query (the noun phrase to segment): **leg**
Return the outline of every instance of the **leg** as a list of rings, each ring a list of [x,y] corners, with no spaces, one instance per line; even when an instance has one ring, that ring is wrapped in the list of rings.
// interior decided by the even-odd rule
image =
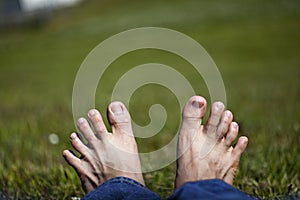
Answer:
[[[144,180],[142,175],[139,157],[136,142],[132,132],[130,115],[124,105],[119,102],[113,102],[108,107],[108,118],[112,128],[112,133],[108,132],[104,124],[100,114],[96,109],[89,110],[88,117],[93,126],[94,131],[90,126],[87,120],[83,118],[79,118],[77,125],[79,129],[89,144],[85,145],[75,132],[71,134],[70,138],[72,146],[82,155],[80,159],[77,157],[68,150],[63,151],[63,155],[66,160],[76,171],[81,181],[84,192],[89,193],[102,184],[105,185],[102,187],[108,186],[102,183],[107,182],[116,185],[115,183],[121,184],[125,182],[139,187],[137,189],[142,188],[146,189],[144,186]],[[107,190],[100,188],[96,189],[101,191],[99,194],[103,196]],[[121,187],[113,187],[116,189],[111,195],[116,195],[121,191],[116,191]],[[122,181],[112,180],[117,177],[122,177]]]
[[[86,195],[83,199],[86,200],[114,200],[118,199],[123,200],[130,200],[134,199],[137,200],[160,200],[160,197],[156,194],[152,192],[148,189],[139,183],[132,179],[125,177],[118,177],[110,179],[91,192]]]
[[[248,141],[247,137],[240,137],[234,148],[231,144],[237,136],[238,132],[238,124],[232,121],[233,117],[232,113],[230,111],[226,110],[223,104],[219,102],[214,103],[212,106],[209,118],[205,126],[201,125],[201,122],[206,110],[206,103],[205,99],[199,96],[193,96],[187,103],[183,111],[183,118],[179,134],[178,147],[178,156],[180,156],[177,161],[177,170],[175,182],[175,189],[181,188],[170,199],[181,199],[179,194],[192,195],[195,197],[210,198],[210,194],[215,192],[216,195],[219,195],[219,199],[226,199],[222,191],[224,192],[228,190],[233,191],[239,191],[229,185],[232,185],[241,155],[244,151],[247,145]],[[188,182],[192,182],[197,181],[192,184],[192,187],[184,187],[192,183],[186,183]],[[246,194],[240,192],[242,196]]]
[[[222,180],[218,179],[212,179],[210,180],[205,180],[193,182],[188,182],[174,192],[168,199],[169,200],[179,200],[194,199],[217,200],[253,200],[258,199],[254,197],[244,193],[235,188],[231,185],[228,184]]]

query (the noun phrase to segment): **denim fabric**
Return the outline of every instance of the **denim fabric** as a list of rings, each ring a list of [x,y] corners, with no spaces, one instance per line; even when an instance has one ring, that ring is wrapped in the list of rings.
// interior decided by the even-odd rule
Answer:
[[[221,180],[215,179],[211,179],[213,180],[207,180],[192,182],[185,183],[185,184],[174,192],[168,199],[169,200],[196,200],[200,199],[211,200],[253,200],[257,198],[255,198],[242,192],[230,185]]]
[[[86,200],[140,200],[160,200],[160,198],[157,194],[152,192],[141,184],[134,180],[126,177],[117,177],[107,181],[91,192],[86,195],[83,199]]]
[[[196,199],[215,200],[232,200],[239,199],[251,200],[256,199],[240,191],[228,184],[221,180],[214,179],[212,180],[208,180],[192,182],[185,183],[185,184],[174,192],[167,200],[192,200]],[[149,200],[159,200],[160,198],[157,194],[152,192],[148,189],[139,183],[134,180],[124,177],[117,177],[107,181],[91,192],[87,194],[84,198],[84,200]]]

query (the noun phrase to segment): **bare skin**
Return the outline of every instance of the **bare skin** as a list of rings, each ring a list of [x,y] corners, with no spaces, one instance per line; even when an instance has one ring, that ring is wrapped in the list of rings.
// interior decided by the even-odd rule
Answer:
[[[113,102],[108,107],[108,119],[112,128],[112,133],[108,132],[102,119],[101,115],[97,110],[93,109],[88,112],[88,117],[94,129],[93,131],[86,119],[80,118],[77,123],[79,129],[88,143],[86,146],[76,133],[71,134],[70,139],[72,146],[82,155],[80,159],[70,152],[72,151],[66,150],[62,153],[65,159],[76,171],[81,180],[82,186],[85,192],[88,193],[95,189],[99,185],[112,178],[120,176],[128,177],[137,181],[144,185],[144,179],[143,179],[136,141],[132,132],[130,116],[125,106],[119,102]]]
[[[210,179],[220,179],[232,185],[241,155],[246,148],[248,142],[248,138],[244,136],[240,137],[234,147],[230,146],[236,138],[238,134],[238,123],[231,121],[233,120],[233,116],[231,112],[225,109],[224,105],[220,102],[216,102],[212,106],[209,118],[205,125],[200,125],[206,110],[206,100],[199,96],[194,96],[187,102],[183,110],[183,118],[180,130],[177,151],[179,158],[177,161],[177,170],[175,182],[175,190],[187,182]]]
[[[219,102],[213,103],[209,119],[205,125],[200,125],[206,110],[206,100],[199,96],[194,96],[187,102],[183,111],[183,118],[179,135],[177,153],[180,157],[177,161],[177,170],[175,182],[175,190],[187,182],[210,179],[221,179],[230,184],[234,183],[233,182],[241,155],[246,148],[248,141],[247,137],[241,136],[238,141],[234,148],[231,145],[238,135],[238,124],[232,121],[233,117],[232,113],[225,109],[224,105]],[[79,176],[84,190],[88,193],[93,190],[99,185],[112,178],[119,176],[124,176],[135,180],[144,185],[144,184],[136,142],[132,132],[130,116],[127,110],[123,104],[119,102],[113,102],[108,107],[108,118],[112,128],[112,133],[108,132],[102,120],[100,113],[94,109],[88,112],[88,116],[94,129],[94,132],[85,118],[80,118],[77,124],[88,144],[84,144],[75,132],[70,135],[71,145],[83,156],[78,158],[68,150],[63,151],[63,155],[68,163],[75,169]]]

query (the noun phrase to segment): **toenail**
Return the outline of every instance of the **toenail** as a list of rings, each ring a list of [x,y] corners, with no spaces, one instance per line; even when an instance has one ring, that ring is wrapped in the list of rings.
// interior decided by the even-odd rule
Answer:
[[[216,109],[218,109],[219,110],[223,108],[223,104],[219,102],[217,103],[216,104]]]
[[[242,143],[246,144],[247,142],[248,144],[248,139],[246,138],[242,138]]]
[[[201,108],[203,105],[203,103],[198,101],[193,101],[192,104],[193,107],[196,108]]]
[[[231,116],[231,112],[227,111],[226,110],[225,116],[228,118],[232,117]]]
[[[235,129],[239,128],[237,127],[239,126],[235,123],[232,123],[232,127]]]
[[[115,114],[119,114],[123,113],[123,110],[121,106],[120,105],[116,105],[111,107],[111,111]]]
[[[88,115],[91,116],[95,116],[97,112],[95,111],[97,110],[93,109],[89,111]]]
[[[76,133],[72,133],[70,136],[71,139],[75,139],[76,137]]]
[[[79,118],[78,121],[78,123],[82,124],[83,122],[84,124],[85,119],[83,118]]]

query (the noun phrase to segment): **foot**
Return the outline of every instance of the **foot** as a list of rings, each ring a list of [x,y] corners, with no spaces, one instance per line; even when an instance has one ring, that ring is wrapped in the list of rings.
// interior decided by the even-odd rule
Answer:
[[[212,105],[211,111],[207,123],[203,126],[201,122],[205,113],[206,107],[206,100],[199,96],[191,97],[183,109],[183,118],[179,134],[178,147],[177,174],[176,172],[175,190],[187,182],[210,179],[221,179],[230,184],[233,184],[233,182],[240,158],[246,147],[248,142],[248,138],[244,136],[240,137],[234,147],[230,146],[238,134],[238,124],[232,121],[233,117],[232,113],[225,109],[224,105],[220,102],[217,102]]]
[[[88,193],[93,190],[99,185],[112,178],[119,176],[124,176],[135,180],[144,185],[144,184],[136,142],[131,127],[131,119],[129,113],[124,105],[119,102],[113,102],[108,107],[108,118],[112,128],[112,133],[108,132],[100,114],[97,110],[93,109],[88,112],[88,117],[94,129],[91,128],[88,122],[85,118],[80,118],[77,123],[79,129],[88,143],[87,145],[80,139],[78,134],[74,133],[71,134],[70,139],[72,146],[82,155],[81,158],[76,157],[71,151],[66,150],[62,153],[65,159],[76,171],[81,180],[82,186],[85,192]]]

